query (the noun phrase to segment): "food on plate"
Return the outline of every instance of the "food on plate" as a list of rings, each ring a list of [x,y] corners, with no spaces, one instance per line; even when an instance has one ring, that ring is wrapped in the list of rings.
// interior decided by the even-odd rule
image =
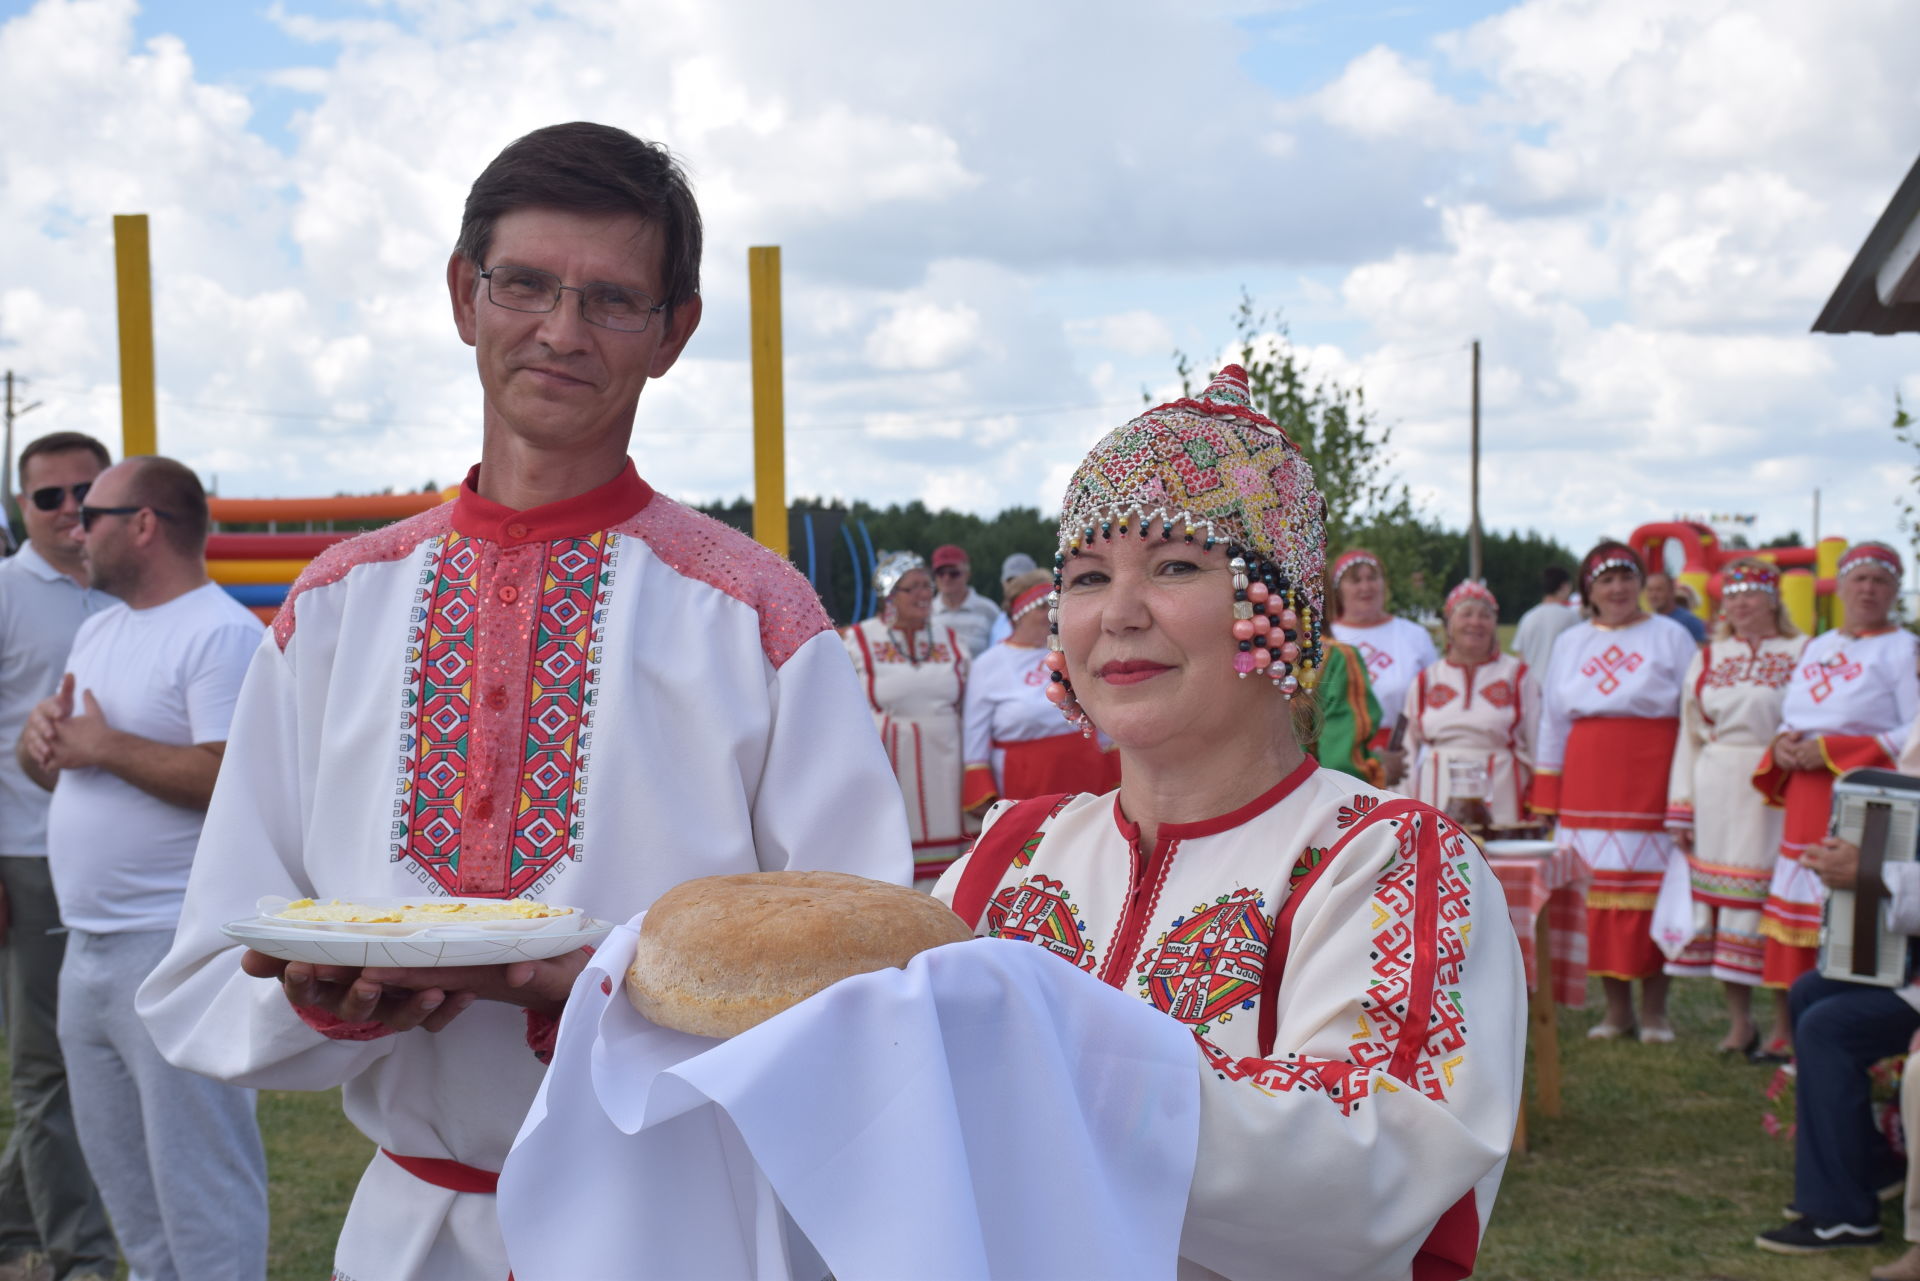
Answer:
[[[371,905],[335,899],[322,903],[310,897],[290,902],[274,916],[283,919],[311,922],[362,924],[413,923],[454,923],[552,918],[571,914],[573,909],[525,899],[490,900],[483,902],[439,900],[381,905]]]
[[[653,1023],[698,1035],[723,1038],[738,1034],[850,975],[903,966],[920,951],[970,938],[973,933],[949,908],[924,893],[863,877],[829,871],[777,871],[700,878],[682,883],[659,897],[645,915],[624,987],[635,1008]]]

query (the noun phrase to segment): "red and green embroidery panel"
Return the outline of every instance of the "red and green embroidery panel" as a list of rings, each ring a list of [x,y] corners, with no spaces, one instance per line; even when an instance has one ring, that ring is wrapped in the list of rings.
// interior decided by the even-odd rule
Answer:
[[[456,883],[463,797],[469,755],[477,616],[476,582],[480,560],[476,546],[466,539],[450,538],[442,547],[425,594],[426,608],[416,610],[408,641],[411,747],[406,764],[411,774],[411,804],[406,819],[397,824],[395,860],[411,859],[451,892]]]

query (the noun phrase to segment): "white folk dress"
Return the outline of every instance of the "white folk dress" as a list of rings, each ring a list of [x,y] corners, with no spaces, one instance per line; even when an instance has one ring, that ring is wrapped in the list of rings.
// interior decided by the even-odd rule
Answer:
[[[1118,756],[1065,720],[1058,707],[1045,696],[1053,673],[1045,666],[1046,648],[1018,646],[1009,641],[988,647],[973,663],[968,674],[963,720],[964,775],[963,804],[968,810],[994,799],[1018,800],[1038,794],[1110,791],[1118,782]]]
[[[1525,980],[1502,889],[1475,846],[1434,812],[1309,761],[1261,797],[1218,819],[1163,827],[1149,857],[1115,796],[1063,799],[987,898],[978,934],[1032,942],[1190,1027],[1201,1086],[1199,1156],[1187,1204],[1179,1278],[1394,1278],[1467,1275],[1504,1169],[1520,1095],[1525,1022]],[[964,859],[941,880],[935,895],[950,902],[966,882]],[[1377,817],[1393,801],[1402,812]]]
[[[195,861],[174,948],[140,990],[138,1006],[161,1051],[176,1065],[246,1087],[342,1091],[346,1115],[379,1147],[350,1207],[335,1258],[340,1281],[505,1281],[507,1266],[492,1195],[477,1190],[497,1173],[541,1081],[555,1023],[501,1003],[478,1002],[441,1031],[393,1033],[290,1007],[279,984],[244,976],[221,924],[254,915],[259,897],[535,896],[619,921],[689,877],[785,868],[831,868],[904,883],[909,874],[906,829],[859,691],[815,594],[786,562],[722,525],[654,493],[630,467],[616,481],[572,500],[516,513],[480,497],[471,474],[457,501],[330,549],[302,575],[250,667]]]
[[[974,826],[965,818],[961,804],[963,766],[961,716],[968,674],[966,650],[951,630],[943,630],[936,638],[925,631],[902,633],[875,617],[848,629],[844,640],[905,804],[915,861],[916,879],[931,882],[964,850]]]
[[[1652,912],[1674,843],[1665,829],[1668,783],[1676,738],[1682,682],[1696,648],[1685,628],[1665,617],[1649,617],[1617,629],[1586,621],[1564,631],[1556,641],[1543,686],[1543,712],[1535,752],[1534,809],[1558,815],[1557,842],[1576,851],[1593,876],[1588,895],[1589,972],[1611,978],[1645,978],[1661,973],[1666,960],[1651,937]]]
[[[1393,720],[1405,706],[1406,694],[1420,672],[1438,660],[1438,653],[1428,629],[1405,618],[1394,616],[1377,625],[1362,627],[1336,621],[1332,628],[1336,639],[1353,647],[1365,661],[1369,683],[1378,702],[1385,723],[1378,727],[1372,744],[1376,749],[1386,746],[1391,737]]]
[[[1765,986],[1786,987],[1815,964],[1823,891],[1817,877],[1800,864],[1800,853],[1827,834],[1833,780],[1849,769],[1867,767],[1891,768],[1905,745],[1920,706],[1920,678],[1915,677],[1920,640],[1904,629],[1888,628],[1865,636],[1834,629],[1808,640],[1789,683],[1777,731],[1818,735],[1824,769],[1787,771],[1774,764],[1770,747],[1762,757],[1752,781],[1769,804],[1784,807],[1780,853],[1763,911],[1761,930],[1766,939],[1763,972]]]
[[[1668,828],[1689,830],[1693,843],[1689,858],[1696,933],[1669,971],[1678,974],[1707,974],[1727,982],[1758,986],[1762,977],[1761,913],[1777,857],[1781,828],[1780,811],[1767,806],[1752,785],[1753,775],[1777,728],[1787,684],[1806,641],[1804,637],[1771,637],[1755,642],[1729,637],[1710,642],[1696,654],[1685,677],[1680,726],[1669,783]]]
[[[1531,748],[1525,714],[1526,665],[1511,654],[1500,654],[1489,661],[1464,667],[1444,659],[1423,669],[1407,692],[1404,713],[1408,728],[1406,747],[1413,762],[1410,791],[1416,798],[1445,812],[1452,797],[1453,772],[1463,765],[1483,771],[1488,784],[1485,799],[1496,825],[1518,824],[1531,775]]]

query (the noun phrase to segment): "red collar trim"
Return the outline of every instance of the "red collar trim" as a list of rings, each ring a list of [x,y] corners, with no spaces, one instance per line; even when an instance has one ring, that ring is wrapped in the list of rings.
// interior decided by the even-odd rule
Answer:
[[[615,526],[635,516],[649,504],[654,494],[629,458],[623,471],[611,481],[582,494],[518,512],[481,496],[478,491],[480,465],[475,465],[462,483],[450,517],[456,532],[507,546],[587,536]]]
[[[1502,656],[1496,645],[1496,652],[1485,659],[1469,662],[1459,662],[1450,657],[1443,656],[1442,661],[1448,665],[1462,671],[1476,670],[1480,667],[1490,665],[1497,662]]]
[[[1219,834],[1241,826],[1280,803],[1300,787],[1319,767],[1319,763],[1309,754],[1297,768],[1265,793],[1225,815],[1192,822],[1162,824],[1159,829],[1160,841],[1193,839]],[[1121,808],[1121,795],[1116,792],[1113,804],[1113,815],[1117,828],[1130,844],[1139,841],[1140,826],[1128,818]]]
[[[1881,627],[1857,632],[1841,628],[1842,634],[1853,639],[1866,639],[1892,633],[1900,629],[1897,624],[1890,624]]]

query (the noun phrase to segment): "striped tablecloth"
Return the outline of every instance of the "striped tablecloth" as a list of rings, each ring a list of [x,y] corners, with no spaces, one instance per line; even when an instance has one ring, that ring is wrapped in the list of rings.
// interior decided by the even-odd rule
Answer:
[[[1547,914],[1553,997],[1559,1005],[1577,1008],[1585,1006],[1587,952],[1585,890],[1588,877],[1583,863],[1572,849],[1563,847],[1546,856],[1488,857],[1488,861],[1499,878],[1508,901],[1510,917],[1522,949],[1529,989],[1536,987],[1536,926],[1543,907]]]

